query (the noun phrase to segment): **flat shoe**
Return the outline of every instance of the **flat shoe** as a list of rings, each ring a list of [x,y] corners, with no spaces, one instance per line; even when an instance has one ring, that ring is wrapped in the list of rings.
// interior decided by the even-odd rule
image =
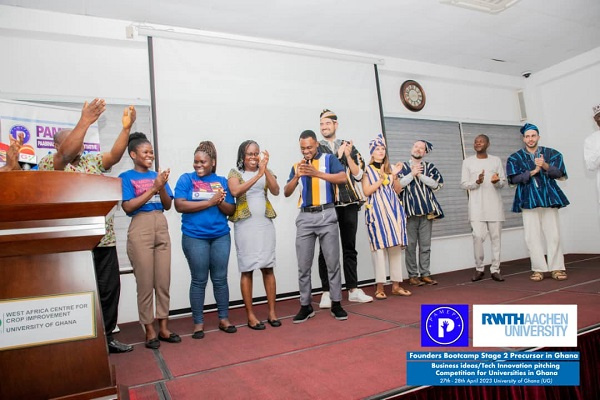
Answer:
[[[537,272],[533,272],[530,276],[530,280],[537,282],[541,281],[544,279],[544,275],[540,272],[536,271]]]
[[[249,323],[248,322],[248,326],[250,329],[257,330],[264,330],[266,328],[264,324],[263,323],[259,321],[258,323],[254,325],[254,326]]]
[[[227,333],[235,333],[237,332],[237,328],[233,325],[230,325],[226,327],[222,326],[219,326],[219,330],[220,330]]]
[[[281,321],[277,319],[273,320],[268,319],[267,322],[273,327],[280,327],[282,325]]]
[[[551,272],[551,277],[554,279],[559,281],[568,279],[567,278],[567,275],[565,271],[561,270],[555,270]]]
[[[491,276],[493,280],[499,282],[503,282],[504,280],[500,273],[496,272],[494,273],[492,273]]]
[[[180,343],[181,341],[181,340],[180,336],[174,333],[171,333],[168,338],[166,338],[162,337],[159,333],[158,338],[158,340],[163,341],[170,343]]]
[[[146,341],[145,343],[145,347],[151,349],[157,349],[160,347],[160,343],[158,339],[157,338],[153,338],[151,339]]]
[[[411,296],[412,294],[411,292],[401,287],[396,290],[392,290],[392,292],[391,294],[395,296]]]
[[[383,300],[387,299],[385,292],[381,291],[376,291],[375,294],[375,298],[378,300]]]
[[[194,332],[192,336],[193,339],[203,339],[205,335],[205,334],[203,330],[199,330],[199,331]]]

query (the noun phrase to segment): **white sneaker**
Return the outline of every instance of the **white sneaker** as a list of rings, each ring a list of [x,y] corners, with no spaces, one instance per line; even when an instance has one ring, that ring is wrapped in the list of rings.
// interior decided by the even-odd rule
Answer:
[[[331,308],[332,304],[330,296],[330,294],[328,291],[324,291],[326,292],[323,292],[319,306],[321,308]]]
[[[364,303],[371,302],[373,301],[373,297],[366,295],[362,289],[358,288],[348,294],[348,300],[351,302],[355,302]]]

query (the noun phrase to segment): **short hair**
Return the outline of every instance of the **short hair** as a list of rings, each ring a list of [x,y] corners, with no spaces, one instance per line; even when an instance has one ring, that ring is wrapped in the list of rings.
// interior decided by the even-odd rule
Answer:
[[[58,147],[64,139],[72,130],[73,129],[62,129],[55,133],[55,135],[53,137],[53,142],[55,147]]]
[[[251,144],[255,144],[258,146],[257,142],[253,140],[247,140],[243,142],[239,146],[238,150],[238,154],[236,164],[236,168],[237,166],[238,170],[243,171],[244,169],[244,164],[245,154],[247,149]]]
[[[211,171],[214,173],[216,172],[217,162],[217,153],[216,149],[214,145],[211,141],[204,141],[200,142],[194,153],[195,154],[199,152],[202,152],[208,155],[214,162],[214,166],[213,166]]]
[[[147,137],[144,133],[140,132],[134,132],[129,136],[128,143],[128,152],[130,153],[137,150],[138,146],[145,143],[151,144]]]
[[[299,137],[299,140],[311,138],[317,141],[317,138],[315,132],[311,130],[306,130],[302,132]]]
[[[480,138],[480,137],[485,139],[488,144],[490,143],[490,140],[488,136],[484,134],[480,134],[476,136],[475,139]]]

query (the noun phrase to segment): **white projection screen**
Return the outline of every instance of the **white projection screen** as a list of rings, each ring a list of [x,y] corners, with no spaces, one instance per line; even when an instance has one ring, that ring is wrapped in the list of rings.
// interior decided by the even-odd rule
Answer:
[[[174,188],[180,174],[193,171],[193,152],[200,141],[209,140],[215,144],[218,153],[217,174],[225,177],[235,165],[238,147],[243,140],[252,139],[270,153],[269,167],[277,176],[281,191],[280,195],[271,199],[278,216],[275,220],[277,236],[277,265],[275,270],[278,295],[298,293],[295,241],[295,219],[297,215],[298,190],[288,199],[282,195],[292,164],[301,159],[298,137],[303,130],[312,129],[320,140],[319,115],[323,108],[329,108],[338,114],[339,121],[338,138],[352,140],[368,162],[368,141],[381,132],[375,73],[372,64],[235,47],[159,38],[153,38],[156,124],[160,169],[171,168],[170,185]],[[181,247],[180,215],[173,209],[167,212],[172,241],[171,311],[189,309],[189,269]],[[374,278],[363,213],[361,209],[357,240],[359,281]],[[228,274],[231,302],[242,300],[232,227],[232,244]],[[254,298],[265,296],[261,274],[255,272],[253,294]],[[321,288],[316,257],[313,269],[313,288]],[[210,280],[206,292],[205,306],[215,303]]]

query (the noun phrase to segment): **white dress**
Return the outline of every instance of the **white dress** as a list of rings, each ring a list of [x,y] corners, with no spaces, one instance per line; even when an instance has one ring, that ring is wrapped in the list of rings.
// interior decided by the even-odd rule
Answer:
[[[240,220],[234,223],[234,235],[237,254],[238,267],[240,272],[247,272],[262,268],[274,268],[276,259],[275,254],[276,237],[273,221],[265,216],[266,204],[265,194],[264,190],[266,181],[264,174],[246,193],[246,197],[251,214],[250,218]],[[259,172],[245,171],[242,174],[243,179],[246,183]]]

